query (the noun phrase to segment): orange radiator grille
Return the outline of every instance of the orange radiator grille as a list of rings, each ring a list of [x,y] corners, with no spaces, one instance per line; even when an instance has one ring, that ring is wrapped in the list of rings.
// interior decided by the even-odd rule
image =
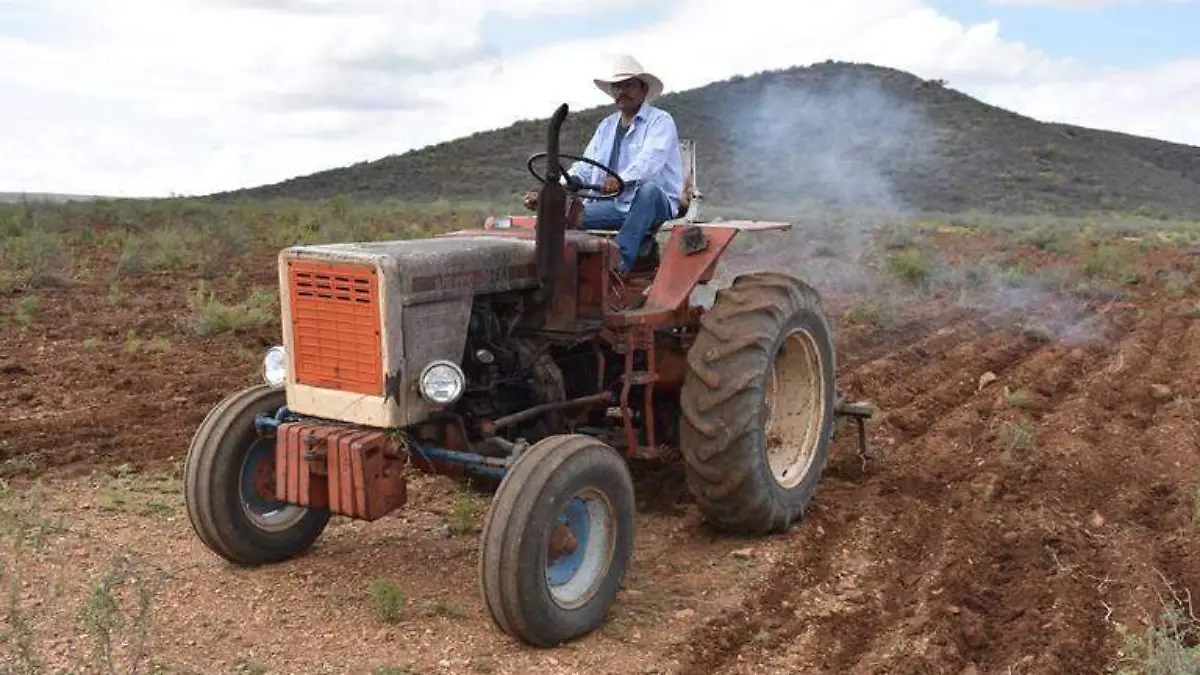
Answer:
[[[380,316],[378,297],[378,277],[375,268],[360,265],[293,260],[287,262],[295,364],[297,382],[306,385],[372,395],[381,394],[383,389],[381,361]]]

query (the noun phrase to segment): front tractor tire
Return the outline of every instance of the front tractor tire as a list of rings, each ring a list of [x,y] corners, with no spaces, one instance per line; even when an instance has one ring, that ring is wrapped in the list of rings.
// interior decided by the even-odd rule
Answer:
[[[589,633],[603,625],[630,563],[634,545],[634,489],[628,466],[616,450],[589,436],[569,434],[546,437],[527,450],[511,467],[496,492],[481,534],[479,573],[482,597],[493,621],[504,633],[539,648],[560,644]]]
[[[193,437],[184,466],[184,497],[190,522],[199,539],[216,554],[235,564],[252,566],[282,562],[308,550],[324,530],[330,517],[327,509],[310,509],[281,502],[274,497],[275,440],[273,435],[258,435],[254,419],[260,412],[272,416],[286,401],[285,391],[261,385],[245,389],[226,398],[210,411]]]
[[[828,456],[835,404],[835,351],[819,295],[810,286],[784,273],[762,272],[739,276],[728,289],[719,290],[712,309],[703,317],[699,333],[688,355],[689,368],[681,394],[681,446],[688,488],[707,520],[717,528],[741,534],[762,535],[785,531],[803,515],[820,479]]]

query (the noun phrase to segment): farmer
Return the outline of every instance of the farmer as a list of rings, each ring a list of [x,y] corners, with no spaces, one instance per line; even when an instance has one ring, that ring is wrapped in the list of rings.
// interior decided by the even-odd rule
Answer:
[[[617,58],[609,76],[594,79],[596,86],[612,97],[618,110],[602,120],[582,155],[607,166],[621,177],[627,188],[614,199],[586,199],[580,227],[587,229],[619,230],[616,240],[621,251],[618,272],[624,275],[629,273],[644,241],[654,227],[677,216],[683,183],[682,159],[675,121],[669,113],[650,104],[662,93],[663,85],[659,78],[648,72],[630,55]],[[599,168],[577,161],[568,172],[585,183],[603,185],[603,193],[610,196],[619,186],[614,178]],[[527,208],[536,209],[537,192],[528,192],[524,200]]]

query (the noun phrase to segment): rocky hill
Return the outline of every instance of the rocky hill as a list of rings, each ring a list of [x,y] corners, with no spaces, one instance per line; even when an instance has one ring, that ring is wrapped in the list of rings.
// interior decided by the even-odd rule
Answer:
[[[698,141],[698,181],[709,202],[731,207],[747,201],[785,205],[815,199],[827,202],[926,211],[984,210],[1001,213],[1073,213],[1114,210],[1164,216],[1200,217],[1200,148],[1123,134],[1039,121],[987,104],[933,81],[922,80],[906,72],[864,64],[830,62],[734,78],[663,97],[657,104],[674,115],[682,136]],[[533,120],[397,155],[249,189],[212,195],[217,200],[281,197],[307,199],[346,195],[356,199],[455,200],[511,200],[533,183],[524,165],[529,155],[544,149],[544,120]],[[596,124],[611,108],[575,111],[564,128],[564,152],[580,152]]]

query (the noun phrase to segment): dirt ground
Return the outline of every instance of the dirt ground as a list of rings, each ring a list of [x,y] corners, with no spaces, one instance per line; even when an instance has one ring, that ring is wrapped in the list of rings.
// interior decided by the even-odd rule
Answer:
[[[334,521],[311,554],[285,564],[257,570],[232,569],[202,547],[186,521],[178,478],[189,437],[210,407],[236,388],[256,381],[260,351],[276,339],[271,326],[199,339],[186,333],[193,280],[155,273],[123,282],[115,299],[100,276],[38,291],[36,316],[0,326],[0,455],[7,478],[0,505],[6,535],[0,557],[12,597],[6,597],[0,656],[14,666],[36,662],[57,667],[99,662],[94,647],[108,644],[118,665],[142,655],[166,672],[373,673],[1098,673],[1135,658],[1121,632],[1140,637],[1167,607],[1200,587],[1200,348],[1199,255],[1185,247],[1117,240],[1119,266],[1108,282],[1083,288],[1053,275],[1064,270],[1108,270],[1086,251],[1055,253],[996,237],[950,231],[920,245],[936,253],[942,281],[925,290],[896,291],[896,280],[870,287],[891,290],[881,314],[863,313],[867,292],[835,274],[844,254],[829,254],[829,313],[838,320],[839,377],[850,396],[877,404],[881,415],[870,427],[873,455],[855,456],[852,425],[844,427],[808,516],[784,536],[739,540],[707,529],[688,496],[679,467],[638,466],[639,526],[634,566],[603,631],[554,650],[534,650],[511,642],[490,624],[476,587],[476,535],[488,502],[445,477],[414,477],[409,507],[373,524]],[[1004,257],[1022,262],[1021,280],[977,289],[962,272]],[[371,590],[376,579],[403,591],[402,611],[390,622]],[[270,268],[215,288],[272,287]],[[153,589],[148,614],[138,620],[138,590]]]

